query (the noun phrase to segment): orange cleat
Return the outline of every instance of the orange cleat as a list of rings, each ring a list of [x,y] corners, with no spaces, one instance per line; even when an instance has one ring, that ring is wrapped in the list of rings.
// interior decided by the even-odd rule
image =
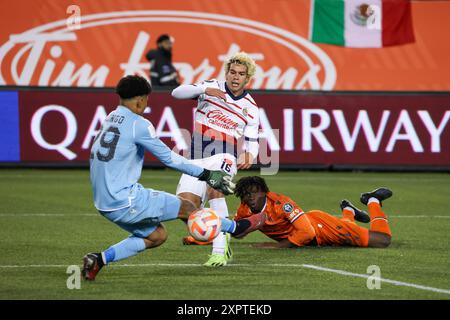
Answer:
[[[182,241],[184,245],[208,245],[212,243],[212,241],[209,241],[205,242],[199,241],[195,239],[191,236],[185,236],[187,237],[183,237]]]

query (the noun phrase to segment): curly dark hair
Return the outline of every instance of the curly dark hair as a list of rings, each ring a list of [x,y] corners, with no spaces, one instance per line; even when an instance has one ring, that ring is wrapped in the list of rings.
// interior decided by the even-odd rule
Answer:
[[[119,95],[121,99],[130,99],[134,97],[148,95],[152,92],[152,88],[149,82],[144,78],[140,76],[134,75],[129,75],[120,79],[116,87],[115,92]]]
[[[238,180],[236,184],[235,193],[236,197],[243,198],[245,194],[249,193],[249,189],[254,186],[257,186],[259,191],[265,192],[269,192],[269,189],[264,179],[258,176],[247,176],[249,177],[244,177]]]

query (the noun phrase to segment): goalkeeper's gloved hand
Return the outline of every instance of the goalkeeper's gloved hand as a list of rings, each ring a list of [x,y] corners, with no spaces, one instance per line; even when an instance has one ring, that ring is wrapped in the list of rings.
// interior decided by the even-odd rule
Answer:
[[[205,181],[208,185],[217,190],[221,192],[225,195],[229,195],[234,193],[235,185],[232,181],[232,177],[224,172],[219,170],[215,171],[207,170],[209,169],[204,169],[203,173],[197,178],[201,181]]]

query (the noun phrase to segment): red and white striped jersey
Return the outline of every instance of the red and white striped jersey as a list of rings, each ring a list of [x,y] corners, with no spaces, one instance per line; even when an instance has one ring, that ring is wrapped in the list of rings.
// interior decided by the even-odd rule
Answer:
[[[225,81],[220,81],[213,79],[194,85],[201,87],[203,92],[209,87],[221,89],[225,94],[226,100],[204,94],[197,97],[198,102],[195,114],[195,122],[193,138],[191,146],[191,152],[197,153],[201,150],[203,154],[206,147],[211,148],[211,143],[205,143],[205,138],[210,138],[210,141],[215,141],[215,147],[219,147],[217,142],[222,141],[222,146],[227,145],[237,145],[237,140],[242,137],[245,137],[244,149],[252,154],[256,159],[258,148],[259,118],[259,109],[255,102],[249,93],[245,91],[239,96],[234,96],[228,88]],[[196,139],[200,133],[203,139]],[[226,152],[216,152],[214,153],[231,153],[230,151]],[[236,151],[233,152],[236,157]]]

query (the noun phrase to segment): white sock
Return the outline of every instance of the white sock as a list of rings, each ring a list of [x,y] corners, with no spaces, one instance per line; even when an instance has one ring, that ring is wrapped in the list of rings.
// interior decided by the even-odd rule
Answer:
[[[225,199],[226,198],[215,198],[217,199],[213,199],[209,200],[209,204],[211,209],[215,211],[220,217],[224,218],[228,218],[229,215],[227,205]],[[221,255],[225,254],[226,234],[222,231],[213,241],[213,246],[212,253],[223,254]]]
[[[380,204],[378,203],[380,203],[378,199],[374,197],[372,197],[368,200],[368,204],[372,203],[373,202]]]
[[[347,210],[351,212],[351,214],[352,212],[354,216],[355,214],[355,212],[353,208],[349,207],[345,207],[344,210]]]

